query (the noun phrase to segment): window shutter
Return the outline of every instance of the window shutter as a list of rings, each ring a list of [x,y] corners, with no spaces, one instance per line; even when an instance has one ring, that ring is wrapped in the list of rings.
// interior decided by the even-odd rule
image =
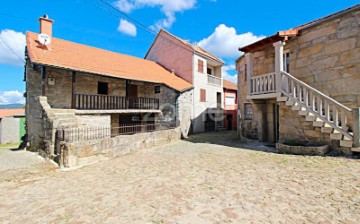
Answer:
[[[204,73],[204,68],[203,61],[199,59],[198,60],[198,72],[203,73]]]
[[[200,102],[206,102],[206,90],[204,89],[200,89]]]

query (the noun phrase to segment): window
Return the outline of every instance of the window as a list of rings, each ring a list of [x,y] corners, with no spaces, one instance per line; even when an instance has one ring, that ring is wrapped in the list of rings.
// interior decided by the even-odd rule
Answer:
[[[212,69],[211,68],[207,68],[207,74],[212,75]]]
[[[100,94],[107,95],[108,93],[108,83],[104,82],[98,82],[98,94]]]
[[[284,53],[283,58],[284,62],[283,60],[283,66],[284,66],[283,68],[285,72],[289,72],[290,62],[290,53],[291,52],[287,51],[285,52]]]
[[[200,89],[200,102],[206,102],[206,90],[204,89]]]
[[[160,86],[155,86],[155,94],[162,92],[161,91],[161,90]]]
[[[203,73],[204,73],[204,62],[202,60],[198,59],[198,72]]]
[[[244,119],[247,120],[252,120],[253,116],[253,114],[252,105],[249,103],[247,103],[243,106],[245,106],[245,115]]]
[[[225,104],[228,105],[235,105],[235,96],[226,96],[225,99]]]

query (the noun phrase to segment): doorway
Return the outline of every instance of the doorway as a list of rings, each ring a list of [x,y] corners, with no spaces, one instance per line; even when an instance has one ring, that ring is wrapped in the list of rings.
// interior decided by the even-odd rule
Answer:
[[[129,109],[139,109],[139,105],[140,107],[138,100],[138,87],[137,85],[129,84],[127,85],[126,94],[127,98],[128,96],[128,101]]]
[[[278,143],[279,139],[279,105],[275,103],[274,106],[274,143]]]
[[[233,115],[232,114],[228,114],[227,117],[227,126],[228,130],[232,130],[233,128],[232,129],[233,119]]]

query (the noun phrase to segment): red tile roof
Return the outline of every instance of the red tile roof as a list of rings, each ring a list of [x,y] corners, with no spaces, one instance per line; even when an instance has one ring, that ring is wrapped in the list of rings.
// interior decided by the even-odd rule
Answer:
[[[113,52],[68,41],[56,38],[52,38],[50,46],[47,48],[42,46],[37,40],[38,34],[30,32],[26,32],[26,38],[28,54],[32,63],[79,71],[87,73],[95,74],[119,78],[156,83],[162,83],[178,91],[183,91],[192,87],[190,83],[182,79],[158,64],[154,62],[147,60],[131,56]]]
[[[9,116],[19,115],[23,115],[25,114],[25,110],[23,109],[0,109],[0,118],[6,117]]]
[[[235,84],[225,79],[223,79],[223,88],[227,89],[236,90],[238,89],[238,86]]]

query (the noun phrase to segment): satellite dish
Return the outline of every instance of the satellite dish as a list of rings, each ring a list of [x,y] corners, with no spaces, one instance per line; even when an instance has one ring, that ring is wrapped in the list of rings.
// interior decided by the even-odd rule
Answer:
[[[51,43],[51,37],[50,39],[49,35],[45,34],[39,34],[38,36],[38,40],[41,44],[46,45]]]

